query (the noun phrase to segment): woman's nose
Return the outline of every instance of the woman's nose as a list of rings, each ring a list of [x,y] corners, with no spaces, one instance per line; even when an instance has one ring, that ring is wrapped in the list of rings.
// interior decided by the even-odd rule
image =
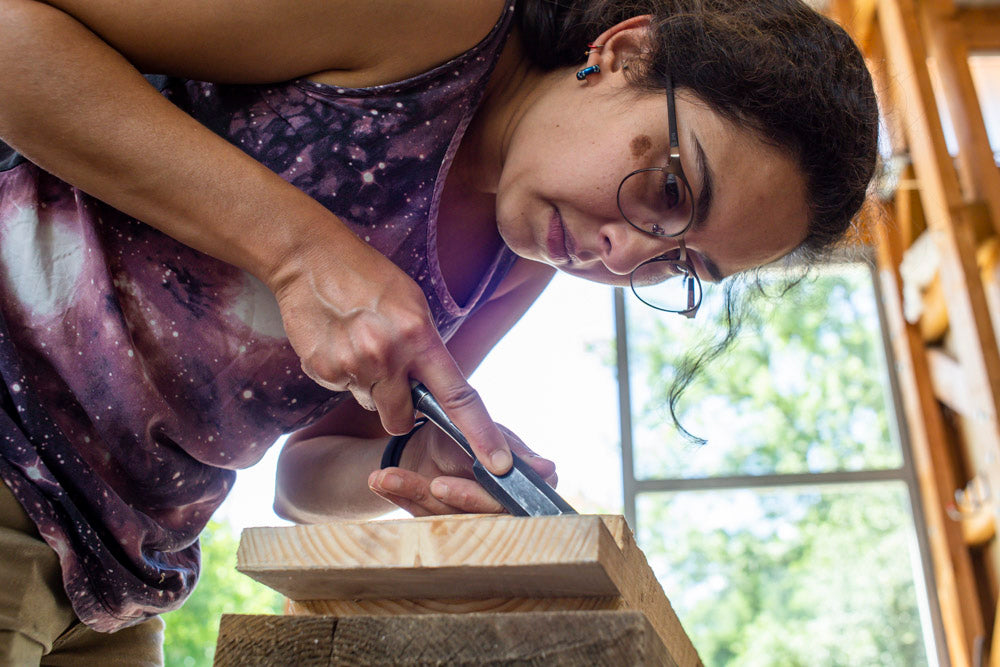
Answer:
[[[602,246],[601,251],[601,260],[609,271],[617,275],[627,275],[644,262],[659,256],[676,246],[676,242],[669,238],[654,237],[635,228],[625,221],[618,221],[603,225],[600,232]]]

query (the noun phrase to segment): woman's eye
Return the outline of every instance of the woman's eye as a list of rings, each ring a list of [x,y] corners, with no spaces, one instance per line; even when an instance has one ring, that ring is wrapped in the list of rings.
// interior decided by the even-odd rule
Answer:
[[[663,184],[663,196],[664,206],[668,209],[672,209],[678,206],[681,202],[681,187],[675,174],[667,174]]]

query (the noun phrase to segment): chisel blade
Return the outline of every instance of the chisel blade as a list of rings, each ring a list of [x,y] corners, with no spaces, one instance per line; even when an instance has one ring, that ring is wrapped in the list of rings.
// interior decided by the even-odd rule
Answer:
[[[503,475],[495,475],[484,467],[476,458],[471,446],[465,437],[450,419],[430,392],[421,383],[415,383],[412,389],[414,406],[465,450],[474,459],[473,470],[476,480],[511,514],[517,516],[547,516],[577,513],[533,468],[511,451],[514,463],[512,469]]]

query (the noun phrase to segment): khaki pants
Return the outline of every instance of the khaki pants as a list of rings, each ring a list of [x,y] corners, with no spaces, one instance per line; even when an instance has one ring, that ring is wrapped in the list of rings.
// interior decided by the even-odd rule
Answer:
[[[0,481],[0,665],[73,665],[106,667],[110,665],[163,665],[163,620],[157,617],[115,633],[98,633],[79,622],[64,591],[57,555],[40,536],[32,522],[4,483]]]

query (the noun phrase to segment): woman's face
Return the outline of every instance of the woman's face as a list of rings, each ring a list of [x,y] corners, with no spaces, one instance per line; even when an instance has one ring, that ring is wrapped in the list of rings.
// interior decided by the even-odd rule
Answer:
[[[668,109],[666,94],[639,94],[628,89],[619,71],[582,84],[561,77],[525,111],[510,138],[497,190],[497,227],[505,242],[521,256],[597,282],[627,285],[629,273],[643,262],[677,248],[677,239],[653,237],[634,228],[623,218],[616,203],[620,180],[635,169],[665,165],[669,154]],[[792,159],[751,132],[733,125],[683,89],[676,91],[675,106],[681,164],[693,195],[692,207],[698,212],[684,239],[699,278],[712,282],[734,273],[774,261],[794,249],[806,237],[808,212],[804,175]]]

